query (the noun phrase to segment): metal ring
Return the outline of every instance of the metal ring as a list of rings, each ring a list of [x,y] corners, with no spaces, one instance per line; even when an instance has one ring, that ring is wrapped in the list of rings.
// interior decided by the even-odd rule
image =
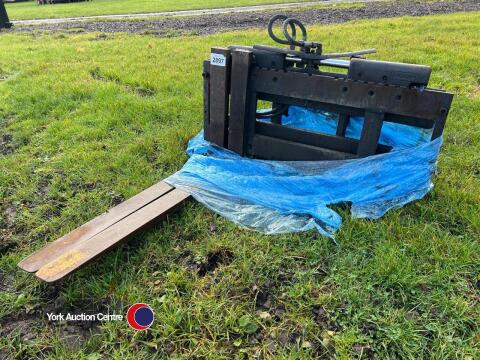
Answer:
[[[289,44],[301,47],[303,47],[307,39],[307,32],[305,27],[302,22],[294,18],[289,18],[284,21],[283,26],[283,33],[285,37],[289,42]],[[302,40],[298,41],[296,39],[296,30],[294,33],[292,30],[292,35],[289,34],[288,30],[288,26],[290,26],[290,28],[296,29],[297,25],[300,29],[302,33]]]
[[[259,119],[266,119],[274,117],[279,115],[283,115],[286,111],[288,109],[288,105],[282,104],[280,104],[268,111],[264,112],[256,112],[256,118]]]
[[[288,17],[284,15],[275,15],[269,20],[268,29],[268,33],[269,35],[275,42],[286,45],[293,45],[290,41],[281,39],[276,36],[273,31],[273,27],[274,23],[278,20],[282,20],[284,21],[288,20]],[[290,23],[290,27],[292,32],[292,37],[296,39],[296,29],[294,25]]]

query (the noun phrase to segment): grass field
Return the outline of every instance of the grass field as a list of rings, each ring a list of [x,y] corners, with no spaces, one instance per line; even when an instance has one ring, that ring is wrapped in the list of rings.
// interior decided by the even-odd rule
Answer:
[[[11,20],[55,18],[118,14],[157,12],[211,8],[217,8],[280,3],[295,2],[304,2],[310,0],[238,0],[236,1],[224,0],[131,0],[96,0],[88,2],[70,3],[41,6],[37,5],[37,1],[32,1],[6,4],[7,11]]]
[[[430,64],[434,67],[431,84],[457,94],[447,126],[434,189],[425,199],[389,213],[379,221],[352,220],[344,210],[344,223],[337,235],[337,244],[314,233],[267,236],[241,229],[193,202],[166,223],[142,234],[54,287],[45,285],[16,267],[17,262],[38,248],[179,169],[186,159],[186,142],[202,128],[201,64],[213,45],[268,43],[264,30],[251,30],[207,36],[164,39],[148,36],[81,34],[1,34],[0,87],[0,328],[0,358],[98,359],[103,358],[139,359],[172,357],[225,359],[259,356],[290,359],[323,356],[341,358],[475,359],[480,357],[480,180],[480,66],[480,13],[377,20],[311,28],[311,38],[324,40],[326,49],[336,51],[376,46],[381,59]],[[124,321],[88,325],[48,323],[45,312],[99,311],[124,314],[129,305],[138,301],[152,304],[157,318],[150,331],[134,333]]]

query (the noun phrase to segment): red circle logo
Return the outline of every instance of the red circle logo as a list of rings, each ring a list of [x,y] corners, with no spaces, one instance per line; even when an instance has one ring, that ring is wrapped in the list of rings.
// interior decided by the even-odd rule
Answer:
[[[145,330],[151,327],[154,321],[154,313],[150,306],[146,304],[142,303],[138,303],[133,305],[128,309],[127,314],[127,320],[129,324],[133,329],[138,330]]]

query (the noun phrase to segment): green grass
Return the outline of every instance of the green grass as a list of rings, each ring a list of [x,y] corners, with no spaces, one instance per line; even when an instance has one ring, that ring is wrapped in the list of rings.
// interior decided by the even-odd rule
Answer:
[[[161,12],[168,11],[231,7],[267,4],[274,4],[292,2],[302,2],[310,0],[239,0],[235,1],[223,0],[120,0],[94,0],[90,2],[70,3],[40,6],[34,1],[11,3],[6,4],[7,11],[11,20],[34,19],[54,18],[119,14],[138,13]]]
[[[353,22],[341,25],[311,27],[311,38],[325,40],[325,49],[337,51],[376,46],[379,59],[429,64],[433,67],[431,85],[456,93],[447,126],[434,189],[426,198],[393,211],[378,221],[353,220],[343,211],[345,221],[337,236],[338,245],[314,233],[268,236],[241,229],[193,202],[163,225],[144,233],[52,288],[15,267],[22,258],[109,208],[118,197],[128,198],[180,168],[186,159],[186,142],[202,128],[201,64],[213,45],[267,43],[267,33],[257,30],[168,39],[146,36],[79,34],[2,34],[0,42],[0,80],[0,107],[0,223],[0,330],[17,329],[10,338],[0,337],[0,355],[10,354],[12,358],[89,359],[108,357],[127,359],[174,357],[239,358],[259,355],[269,358],[310,358],[322,355],[344,359],[374,354],[379,359],[395,358],[472,359],[480,357],[480,247],[480,161],[479,157],[480,121],[480,13]],[[93,307],[123,314],[131,303],[140,301],[153,305],[157,319],[150,332],[134,333],[124,321],[102,323],[77,346],[65,339],[68,329],[46,321],[46,309],[75,307],[79,313]],[[230,254],[229,260],[202,277],[195,269],[215,250]]]

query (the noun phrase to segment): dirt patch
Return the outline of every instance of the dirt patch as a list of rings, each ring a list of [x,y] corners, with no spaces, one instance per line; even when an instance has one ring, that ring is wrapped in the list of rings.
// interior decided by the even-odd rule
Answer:
[[[374,359],[375,355],[374,351],[373,350],[370,346],[357,344],[352,347],[352,351],[356,356],[357,358],[362,359]]]
[[[9,134],[3,134],[0,138],[0,154],[3,155],[9,155],[13,153],[15,149],[12,143],[13,139],[13,136]]]
[[[360,330],[362,334],[372,337],[373,337],[376,332],[378,331],[378,327],[375,323],[371,322],[365,322],[360,326]]]
[[[20,338],[23,343],[30,341],[36,338],[38,334],[39,329],[41,326],[41,322],[37,316],[29,315],[25,315],[19,317],[15,319],[9,318],[1,322],[1,328],[0,335],[8,338],[12,338],[16,336]]]
[[[314,305],[312,309],[313,318],[316,323],[323,329],[324,329],[337,332],[341,330],[341,328],[339,324],[334,321],[330,319],[328,313],[324,307],[320,305]]]
[[[41,175],[39,182],[38,180],[37,190],[36,192],[40,197],[44,198],[48,196],[51,191],[50,186],[51,186],[51,182],[53,178],[52,174]]]
[[[221,265],[227,265],[233,260],[234,256],[233,252],[228,249],[222,248],[208,253],[206,258],[203,262],[199,264],[198,273],[200,276],[204,276],[208,273],[213,271]]]
[[[17,245],[15,242],[6,239],[5,237],[0,243],[0,256],[1,256],[14,249],[18,246]],[[2,234],[3,236],[4,230],[2,229],[0,229],[0,234]],[[1,290],[1,283],[0,284],[0,292]]]
[[[278,334],[276,339],[279,344],[283,347],[296,343],[301,339],[302,335],[300,331],[291,331],[287,332],[281,332]]]
[[[33,342],[44,334],[45,326],[48,322],[43,318],[46,314],[40,314],[35,312],[31,314],[5,318],[0,323],[0,336],[12,339],[17,337],[22,344],[27,344]],[[67,348],[73,350],[77,350],[83,347],[84,345],[93,334],[99,331],[98,324],[92,324],[89,322],[83,322],[79,324],[73,324],[69,321],[68,325],[60,323],[50,324],[54,331],[58,331],[59,337],[63,345]],[[0,359],[4,356],[7,360],[11,355],[6,349],[4,353],[0,353]],[[44,356],[48,349],[45,349],[41,351]],[[83,324],[91,324],[88,328]]]
[[[280,286],[281,284],[277,278],[275,281],[267,280],[261,287],[253,286],[253,292],[255,304],[255,309],[257,314],[260,318],[269,319],[276,321],[280,321],[284,316],[286,312],[286,308],[284,304],[277,301],[274,295],[276,287]]]
[[[11,204],[7,204],[3,206],[2,212],[2,216],[4,225],[8,228],[12,228],[14,225],[17,212],[14,206],[10,205]]]
[[[257,296],[256,304],[257,314],[262,317],[265,312],[269,314],[269,315],[273,320],[278,321],[283,318],[286,311],[285,305],[281,303],[279,304],[274,304],[270,295],[265,296],[262,293],[259,297]]]
[[[209,229],[211,233],[216,233],[218,228],[217,227],[216,223],[210,223]]]
[[[125,201],[125,196],[124,198],[123,194],[112,192],[109,195],[111,200],[110,201],[111,207],[117,206],[118,205]]]
[[[322,334],[321,338],[311,339],[305,338],[305,329],[291,322],[287,321],[284,325],[288,328],[283,328],[267,336],[264,342],[266,348],[268,348],[269,352],[273,354],[281,352],[286,348],[293,347],[298,347],[310,351],[310,357],[317,359],[331,359],[335,358],[335,350],[333,342],[328,335],[324,336]]]
[[[14,249],[18,244],[12,240],[13,235],[18,232],[15,228],[15,221],[17,214],[16,208],[9,204],[0,204],[0,256],[1,256]],[[0,280],[2,275],[0,272]]]
[[[61,282],[57,284],[43,286],[40,295],[42,299],[31,306],[26,305],[25,308],[0,320],[0,336],[4,336],[10,338],[17,337],[23,343],[42,337],[45,327],[58,334],[61,341],[66,348],[74,350],[81,348],[89,339],[91,336],[99,331],[100,321],[96,320],[92,321],[49,321],[47,313],[60,314],[79,314],[94,315],[99,313],[108,314],[109,310],[108,306],[106,302],[95,302],[90,299],[78,300],[71,304],[67,303],[61,292]],[[13,288],[7,275],[2,282],[2,276],[0,273],[0,292],[4,288],[12,290]]]
[[[14,278],[13,274],[10,274],[3,271],[0,271],[0,292],[12,292],[14,291],[14,287],[13,282],[14,284]],[[1,251],[0,254],[1,256]]]
[[[230,30],[258,27],[264,28],[273,13],[288,13],[289,17],[294,17],[308,24],[322,24],[339,23],[359,19],[370,19],[405,16],[419,16],[467,11],[480,11],[480,4],[479,0],[466,0],[453,2],[438,1],[434,2],[422,2],[418,1],[379,3],[369,3],[361,7],[345,8],[341,9],[331,8],[323,9],[319,8],[294,10],[258,11],[243,13],[232,13],[191,17],[167,18],[156,20],[101,21],[92,21],[81,23],[70,23],[34,25],[16,25],[10,31],[32,31],[36,30],[59,31],[67,31],[71,29],[83,29],[87,32],[100,32],[107,33],[122,32],[169,37],[182,35],[186,33],[204,35]]]
[[[464,294],[466,299],[470,302],[475,305],[480,304],[480,275],[476,275],[478,276],[474,276],[468,277],[466,280],[468,285],[468,289]]]
[[[186,268],[190,271],[195,272],[200,276],[205,276],[209,273],[212,272],[220,266],[223,265],[228,265],[233,260],[234,256],[233,252],[231,250],[224,248],[219,249],[215,250],[208,253],[204,259],[200,259],[194,255],[191,251],[187,250],[178,255],[178,260],[182,262]]]

